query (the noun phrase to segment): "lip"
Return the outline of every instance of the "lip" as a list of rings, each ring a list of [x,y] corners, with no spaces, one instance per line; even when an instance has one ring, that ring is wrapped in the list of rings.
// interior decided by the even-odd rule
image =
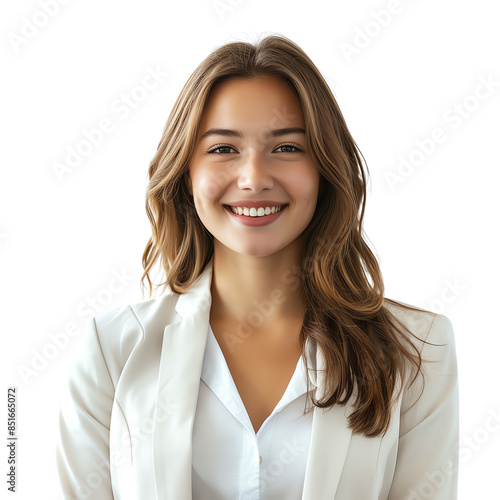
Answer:
[[[228,212],[229,215],[233,217],[239,222],[244,225],[252,227],[257,227],[264,226],[268,225],[277,220],[288,207],[287,203],[279,212],[272,214],[256,217],[247,216],[235,214],[231,211],[230,205],[224,205],[224,209]],[[248,205],[242,205],[249,207]]]

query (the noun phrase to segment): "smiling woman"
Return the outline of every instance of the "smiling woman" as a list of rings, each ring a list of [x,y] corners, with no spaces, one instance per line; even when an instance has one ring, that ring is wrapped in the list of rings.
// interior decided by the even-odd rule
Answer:
[[[213,88],[200,125],[200,137],[196,144],[188,173],[188,190],[194,201],[201,222],[214,238],[214,255],[230,251],[235,258],[255,267],[255,256],[267,256],[265,265],[274,269],[275,278],[279,278],[278,270],[282,267],[287,268],[298,261],[302,242],[300,236],[308,225],[315,211],[319,184],[319,173],[305,147],[304,119],[299,98],[281,78],[263,75],[257,77],[224,81]],[[270,129],[276,117],[275,109],[288,112],[286,128]],[[269,323],[282,316],[282,312],[277,310]],[[231,274],[237,281],[245,277]],[[249,231],[248,226],[260,229]],[[231,142],[219,143],[230,138]],[[252,297],[256,290],[249,290]]]
[[[143,254],[143,283],[147,280],[151,299],[94,318],[83,353],[69,381],[67,397],[61,409],[57,456],[61,490],[68,496],[83,495],[88,498],[215,500],[241,498],[303,500],[393,500],[427,498],[446,500],[457,498],[458,384],[453,328],[448,318],[385,297],[381,268],[362,235],[366,193],[366,167],[331,90],[312,61],[295,43],[283,36],[271,35],[254,44],[233,41],[213,51],[191,75],[173,107],[149,171],[146,209],[153,231]],[[153,299],[150,273],[158,261],[166,274],[161,295]]]

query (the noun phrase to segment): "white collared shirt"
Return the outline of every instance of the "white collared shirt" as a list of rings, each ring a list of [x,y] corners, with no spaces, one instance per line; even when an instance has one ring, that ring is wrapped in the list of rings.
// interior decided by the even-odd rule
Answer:
[[[295,371],[281,399],[256,433],[236,387],[222,351],[209,324],[209,329],[202,370],[198,400],[193,430],[192,478],[193,500],[301,500],[312,427],[312,412],[303,416],[307,388],[305,368],[302,355],[297,364]]]

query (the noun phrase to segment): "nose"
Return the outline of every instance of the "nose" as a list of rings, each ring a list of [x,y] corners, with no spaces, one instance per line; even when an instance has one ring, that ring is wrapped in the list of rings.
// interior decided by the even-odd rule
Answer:
[[[238,179],[238,187],[241,189],[250,189],[257,192],[261,191],[263,189],[271,189],[274,185],[274,179],[268,163],[259,153],[258,151],[253,151],[247,158],[242,161],[237,171]]]

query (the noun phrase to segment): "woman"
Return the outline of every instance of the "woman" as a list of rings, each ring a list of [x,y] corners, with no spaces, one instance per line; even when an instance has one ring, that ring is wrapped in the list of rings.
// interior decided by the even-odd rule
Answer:
[[[152,295],[151,270],[159,262],[167,275],[161,296],[117,309],[94,319],[87,337],[87,346],[69,378],[68,393],[61,408],[57,462],[63,498],[134,499],[269,499],[340,500],[456,498],[457,485],[458,399],[456,357],[452,325],[446,317],[385,298],[381,269],[361,234],[367,183],[360,154],[329,87],[311,60],[296,44],[281,36],[267,36],[255,45],[232,42],[212,52],[191,75],[175,104],[150,167],[146,206],[153,232],[143,255],[144,275]]]

